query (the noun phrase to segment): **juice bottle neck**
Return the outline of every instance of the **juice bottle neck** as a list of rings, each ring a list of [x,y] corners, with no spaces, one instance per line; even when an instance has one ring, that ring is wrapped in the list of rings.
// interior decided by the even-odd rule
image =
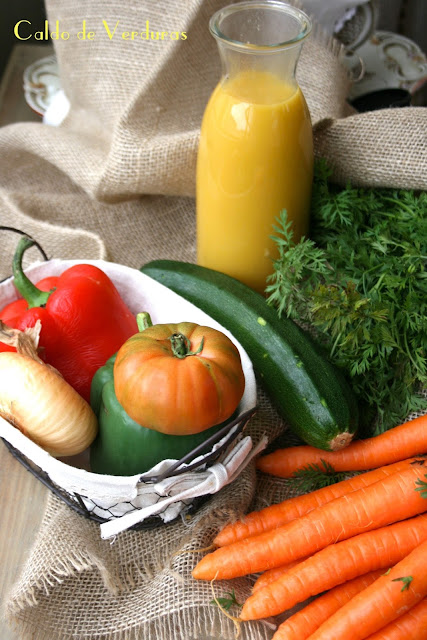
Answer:
[[[311,29],[311,23],[308,17],[300,10],[276,0],[251,0],[226,7],[212,16],[209,25],[210,31],[217,41],[222,67],[223,78],[231,79],[242,73],[269,74],[285,84],[296,86],[295,73],[302,46]]]

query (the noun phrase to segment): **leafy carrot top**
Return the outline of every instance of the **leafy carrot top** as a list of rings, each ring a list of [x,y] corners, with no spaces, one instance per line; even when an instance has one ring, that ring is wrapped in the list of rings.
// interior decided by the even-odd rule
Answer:
[[[293,473],[291,478],[287,479],[288,486],[303,493],[320,489],[344,480],[350,475],[346,472],[337,472],[331,464],[322,459],[320,464],[309,464]]]
[[[225,596],[215,597],[210,603],[220,607],[226,611],[230,610],[232,606],[242,607],[243,605],[237,601],[234,589],[230,592],[226,592]]]
[[[427,254],[427,193],[401,190],[340,187],[329,182],[330,172],[325,161],[316,164],[312,203],[310,237],[296,244],[292,238],[292,229],[284,211],[280,216],[274,239],[280,251],[267,287],[268,300],[280,313],[314,326],[330,358],[347,372],[358,396],[370,409],[375,421],[375,428],[366,432],[363,437],[380,433],[399,423],[413,411],[426,409],[427,401],[417,392],[427,386],[426,350],[427,334],[426,258]]]
[[[415,490],[420,492],[421,497],[422,497],[427,499],[427,482],[420,479],[416,479],[416,485],[418,485]],[[425,476],[427,480],[427,473]]]
[[[402,581],[403,583],[403,585],[401,589],[402,592],[408,589],[410,585],[413,580],[413,577],[411,576],[407,576],[403,577],[399,577],[392,580],[393,582]]]

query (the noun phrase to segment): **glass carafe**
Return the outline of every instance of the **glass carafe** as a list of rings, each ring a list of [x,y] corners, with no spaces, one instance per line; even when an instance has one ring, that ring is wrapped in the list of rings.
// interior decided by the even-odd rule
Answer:
[[[296,242],[308,232],[313,166],[313,146],[310,116],[304,97],[294,76],[302,46],[311,29],[310,20],[302,11],[277,0],[242,2],[225,7],[212,16],[209,27],[218,44],[223,71],[222,76],[209,101],[203,117],[197,164],[197,260],[199,264],[229,274],[262,293],[265,289],[267,276],[273,271],[273,261],[277,256],[277,247],[271,237],[281,210],[286,209]]]

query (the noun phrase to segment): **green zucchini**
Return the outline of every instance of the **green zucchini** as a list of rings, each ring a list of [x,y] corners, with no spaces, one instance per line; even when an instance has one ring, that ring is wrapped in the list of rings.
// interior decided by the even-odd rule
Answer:
[[[290,429],[306,443],[324,450],[337,450],[349,444],[358,427],[358,408],[356,400],[344,376],[320,352],[309,335],[290,319],[280,318],[276,310],[269,306],[263,296],[237,280],[222,273],[193,264],[169,260],[156,260],[146,264],[141,268],[141,272],[163,284],[200,308],[231,332],[247,352],[252,362],[257,379]]]

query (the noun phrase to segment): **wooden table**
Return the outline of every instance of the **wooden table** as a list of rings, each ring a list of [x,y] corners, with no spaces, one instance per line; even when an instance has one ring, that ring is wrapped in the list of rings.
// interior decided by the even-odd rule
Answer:
[[[0,603],[3,604],[5,597],[20,573],[34,541],[44,512],[48,490],[35,478],[11,455],[2,441],[0,441],[0,511],[1,515],[0,536]],[[22,80],[24,70],[30,64],[38,59],[51,54],[52,48],[30,45],[17,45],[13,50],[0,85],[0,127],[20,121],[40,121],[40,117],[32,111],[25,101]],[[0,618],[0,640],[17,640],[17,637]]]
[[[3,603],[7,594],[20,573],[35,539],[43,514],[48,490],[35,478],[9,453],[2,441],[0,447],[0,505],[1,515],[0,538],[0,602]],[[0,640],[17,640],[15,635],[0,619]]]

